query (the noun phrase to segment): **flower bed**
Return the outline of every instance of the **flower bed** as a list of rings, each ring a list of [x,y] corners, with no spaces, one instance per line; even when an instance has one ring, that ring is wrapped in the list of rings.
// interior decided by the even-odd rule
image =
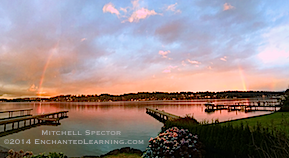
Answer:
[[[173,128],[168,129],[162,133],[160,133],[157,137],[149,139],[149,144],[147,148],[142,157],[145,158],[166,157],[176,157],[174,158],[182,157],[186,158],[187,157],[194,157],[198,158],[203,156],[201,151],[202,145],[199,141],[198,136],[191,133],[186,129],[178,129],[177,127],[173,127]]]

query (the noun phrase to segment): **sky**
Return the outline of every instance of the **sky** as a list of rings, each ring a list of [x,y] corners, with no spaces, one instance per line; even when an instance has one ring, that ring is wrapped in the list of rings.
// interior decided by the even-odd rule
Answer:
[[[277,0],[239,0],[196,0],[192,1],[182,0],[110,0],[31,0],[27,1],[19,0],[0,0],[0,98],[39,97],[48,97],[69,94],[100,94],[104,93],[117,94],[160,91],[165,92],[196,91],[222,91],[231,90],[282,91],[287,89],[289,85],[289,1]]]

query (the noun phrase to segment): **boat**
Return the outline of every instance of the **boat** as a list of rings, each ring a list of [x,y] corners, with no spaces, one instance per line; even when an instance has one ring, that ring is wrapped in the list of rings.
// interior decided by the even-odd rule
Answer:
[[[209,102],[208,102],[204,104],[206,107],[210,106],[215,107],[216,106],[215,103]]]

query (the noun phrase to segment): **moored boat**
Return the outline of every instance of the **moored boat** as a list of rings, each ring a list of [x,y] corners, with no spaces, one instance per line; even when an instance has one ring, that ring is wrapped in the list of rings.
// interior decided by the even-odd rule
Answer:
[[[209,106],[214,106],[212,107],[217,106],[214,104],[216,103],[208,102],[204,104],[206,107]]]

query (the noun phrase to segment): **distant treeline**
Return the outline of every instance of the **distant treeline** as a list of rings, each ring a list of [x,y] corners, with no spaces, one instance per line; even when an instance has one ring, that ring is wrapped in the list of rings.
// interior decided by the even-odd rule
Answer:
[[[245,98],[268,97],[277,97],[281,95],[284,95],[284,91],[280,92],[264,91],[231,91],[215,92],[211,92],[208,91],[204,92],[170,92],[172,93],[164,92],[142,92],[119,95],[102,94],[98,95],[97,94],[93,95],[61,95],[53,97],[47,98],[27,98],[5,99],[0,99],[0,101],[5,102],[41,102],[39,101],[46,102],[92,102],[115,101],[137,101],[160,100],[178,100],[201,99],[215,99],[238,98]]]

